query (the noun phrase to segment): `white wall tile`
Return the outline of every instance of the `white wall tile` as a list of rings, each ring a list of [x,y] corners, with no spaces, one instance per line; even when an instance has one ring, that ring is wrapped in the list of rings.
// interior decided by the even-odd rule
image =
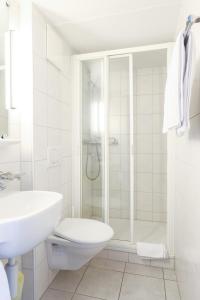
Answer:
[[[47,96],[43,93],[39,92],[35,90],[34,93],[34,123],[41,126],[46,126],[47,124]]]
[[[22,176],[20,181],[21,185],[21,190],[32,190],[33,186],[32,167],[32,162],[22,162],[22,160],[20,164],[21,170],[21,172]]]
[[[31,251],[22,256],[22,268],[31,269],[32,269],[34,264],[34,260],[33,251]]]
[[[121,97],[120,102],[120,114],[123,115],[127,115],[128,117],[130,109],[129,108],[129,97]]]
[[[45,291],[49,283],[49,269],[46,255],[40,263],[41,264],[36,265],[35,267],[35,271],[36,275],[35,282],[36,290],[35,288],[36,293],[35,297],[37,298],[35,299],[40,299],[42,295]]]
[[[54,66],[49,63],[47,63],[47,94],[51,97],[56,99],[59,100],[61,99],[61,96],[63,92],[61,89],[61,83],[60,72]]]
[[[136,157],[135,158],[136,166],[135,164],[136,172],[143,173],[152,173],[153,169],[153,164],[152,155],[150,154],[138,154],[134,156]]]
[[[140,114],[152,114],[153,108],[152,102],[152,98],[153,98],[151,94],[149,95],[143,95],[139,96],[138,94],[137,99],[137,113]]]
[[[121,156],[117,154],[114,154],[110,155],[110,163],[109,161],[110,170],[115,171],[120,171],[120,160]]]
[[[109,122],[110,122],[109,127],[109,129],[110,135],[115,134],[120,134],[120,117],[118,116],[111,116]]]
[[[136,183],[136,191],[143,192],[152,192],[153,177],[152,174],[144,173],[139,173],[137,174]]]
[[[167,170],[166,155],[167,144],[166,143],[166,138],[162,134],[162,117],[164,97],[164,90],[165,74],[166,70],[160,67],[156,67],[154,68],[138,69],[136,73],[136,78],[134,82],[137,82],[135,88],[137,96],[134,97],[134,121],[134,138],[135,144],[134,148],[135,156],[135,190],[140,191],[135,194],[135,199],[138,219],[164,221],[166,220],[166,214],[161,211],[158,211],[158,206],[163,208],[163,202],[166,202],[166,196],[163,195],[166,193],[166,183],[162,180],[164,179],[163,174],[165,174]],[[156,211],[154,211],[153,200],[153,192],[162,193],[162,202],[156,206]],[[150,201],[145,200],[144,195],[149,195]]]
[[[62,102],[63,102],[69,105],[70,103],[71,105],[71,79],[68,77],[63,76],[62,72],[60,75],[61,87],[61,98]]]
[[[35,189],[42,190],[48,190],[48,185],[47,168],[47,161],[36,161],[34,165],[34,185]]]
[[[46,23],[37,11],[38,10],[34,9],[33,14],[33,50],[35,53],[36,54],[41,57],[45,57],[46,55]]]
[[[120,121],[120,133],[123,134],[128,134],[129,132],[129,117],[127,116],[121,116]]]
[[[136,134],[134,138],[136,145],[136,153],[144,154],[148,154],[153,153],[153,140],[152,135],[144,134]]]
[[[111,116],[120,115],[120,100],[119,98],[114,100],[114,99],[111,98],[111,100],[109,104],[109,112]]]
[[[138,192],[137,193],[137,210],[152,211],[152,207],[153,199],[152,193]]]
[[[34,276],[32,270],[28,269],[23,269],[24,279],[25,279],[24,282],[24,286],[22,295],[22,299],[25,300],[27,299],[34,300]]]
[[[140,75],[142,76],[137,76],[137,95],[150,94],[152,94],[152,76],[150,75]]]
[[[144,209],[140,211],[139,209],[137,212],[137,219],[142,220],[148,221],[152,221],[153,220],[152,215],[152,211],[145,211]]]
[[[33,70],[33,74],[34,82],[33,80],[34,85],[34,89],[41,92],[46,92],[47,82],[47,64],[45,59],[41,58],[38,56],[34,56]]]
[[[39,265],[46,256],[46,244],[47,243],[43,242],[39,244],[35,249],[34,256],[36,266],[37,265]]]
[[[130,153],[130,136],[127,134],[121,134],[120,137],[120,150],[121,154],[126,154]]]
[[[138,115],[137,118],[137,133],[140,134],[152,134],[153,126],[152,120],[152,116],[148,115]]]
[[[153,112],[154,114],[158,114],[163,113],[164,107],[164,95],[162,94],[154,94],[153,97]]]
[[[34,126],[34,159],[37,160],[45,160],[47,157],[47,128],[43,126]]]
[[[62,182],[61,181],[61,165],[59,165],[54,167],[50,167],[47,169],[48,185],[48,190],[53,191],[58,191],[58,189],[60,186]]]
[[[71,143],[72,139],[71,126],[72,119],[71,114],[71,88],[70,59],[71,50],[66,45],[66,56],[62,59],[67,63],[63,68],[64,72],[61,72],[46,60],[46,19],[41,15],[39,11],[34,9],[33,18],[33,38],[34,60],[34,97],[33,101],[34,107],[34,121],[33,152],[34,161],[33,164],[33,181],[34,189],[48,190],[60,192],[64,195],[63,216],[71,216],[71,170],[72,172],[71,161],[72,150]],[[54,278],[57,272],[50,271],[47,262],[45,244],[41,243],[34,251],[35,263],[36,267],[34,271],[35,287],[35,300],[39,300],[42,294]],[[60,161],[58,165],[54,167],[50,167],[47,158],[47,153],[48,147],[58,147]]]
[[[48,97],[47,110],[47,126],[53,128],[61,128],[61,121],[62,123],[61,116],[61,106],[60,102],[54,99],[55,98]]]
[[[153,117],[153,133],[160,134],[162,133],[162,128],[163,116],[162,116],[159,114],[154,114]]]

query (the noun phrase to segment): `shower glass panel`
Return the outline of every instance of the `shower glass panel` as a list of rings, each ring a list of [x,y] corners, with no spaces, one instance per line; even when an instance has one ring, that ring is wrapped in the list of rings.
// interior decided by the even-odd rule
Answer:
[[[81,195],[81,217],[97,219],[110,224],[114,228],[113,246],[117,242],[121,245],[132,246],[139,242],[162,243],[166,244],[167,230],[167,136],[162,134],[162,129],[164,98],[164,90],[166,78],[167,49],[149,51],[104,57],[102,59],[86,60],[81,62],[82,77],[81,84],[82,91],[81,96],[82,117],[81,124],[82,131],[81,164],[82,179],[81,184],[82,191]]]
[[[130,241],[131,237],[130,236],[130,140],[129,136],[130,132],[130,109],[129,105],[130,99],[129,83],[130,78],[129,69],[129,56],[123,57],[111,57],[109,61],[109,94],[108,101],[109,147],[109,223],[113,228],[115,233],[114,238],[115,239],[123,241]]]
[[[162,134],[163,111],[164,103],[164,90],[166,78],[166,74],[167,54],[166,50],[151,51],[136,53],[133,54],[133,79],[134,123],[134,209],[134,242],[142,241],[145,242],[160,243],[165,242],[166,236],[167,195],[167,136]]]
[[[103,60],[99,59],[100,60],[94,60],[84,61],[82,64],[82,208],[81,206],[82,213],[82,217],[104,220],[103,199],[104,198],[103,191],[104,191],[103,184],[104,183],[103,176],[103,169],[104,165],[102,162],[103,158],[102,143],[102,139],[104,127],[103,108],[103,86],[102,82],[103,80],[102,76],[103,72]]]

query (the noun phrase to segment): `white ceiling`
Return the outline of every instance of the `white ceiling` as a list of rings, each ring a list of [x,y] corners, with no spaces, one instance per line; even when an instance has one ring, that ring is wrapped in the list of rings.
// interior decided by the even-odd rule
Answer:
[[[76,51],[82,53],[103,50],[122,48],[134,46],[172,41],[175,33],[180,7],[181,0],[56,0],[33,0],[53,23]]]

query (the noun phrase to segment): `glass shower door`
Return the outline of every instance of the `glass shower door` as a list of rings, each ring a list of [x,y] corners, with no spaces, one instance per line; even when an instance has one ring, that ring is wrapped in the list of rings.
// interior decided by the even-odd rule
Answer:
[[[102,59],[86,61],[82,62],[82,158],[81,162],[82,166],[82,198],[81,213],[82,217],[97,219],[110,224],[115,232],[114,239],[130,242],[133,238],[133,219],[134,215],[133,202],[133,157],[132,153],[133,135],[133,100],[131,91],[133,86],[132,71],[132,55],[125,55],[121,57],[111,57]]]
[[[131,155],[130,151],[131,147],[130,130],[130,118],[132,109],[130,106],[130,78],[131,73],[130,70],[130,55],[119,57],[111,57],[109,63],[109,92],[108,107],[109,129],[109,224],[113,227],[115,234],[114,239],[122,241],[129,241],[132,239],[131,234],[132,233],[131,228],[132,224],[131,220],[133,213],[131,213],[132,206],[131,205],[132,198],[131,183]]]
[[[104,167],[103,142],[104,127],[103,94],[104,96],[103,87],[103,62],[102,58],[97,60],[91,60],[82,62],[82,197],[81,206],[82,217],[96,219],[104,221],[104,179],[103,181]]]

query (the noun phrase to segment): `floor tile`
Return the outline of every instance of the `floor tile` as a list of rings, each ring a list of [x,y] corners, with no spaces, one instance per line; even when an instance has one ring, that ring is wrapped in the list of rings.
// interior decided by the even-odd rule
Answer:
[[[123,275],[123,273],[91,267],[89,267],[85,273],[83,278],[77,290],[77,293],[80,294],[95,297],[104,299],[109,300],[114,300],[118,299],[120,289]]]
[[[73,296],[73,293],[68,292],[64,291],[56,290],[52,289],[48,289],[45,293],[41,299],[42,300],[71,300]]]
[[[95,256],[97,257],[104,258],[108,258],[108,251],[110,250],[105,249],[103,250],[99,253]]]
[[[164,281],[161,279],[150,277],[135,275],[125,273],[124,276],[121,292],[120,299],[121,300],[165,300]]]
[[[176,281],[166,280],[165,281],[166,295],[166,299],[169,300],[180,300],[180,297],[178,289],[177,283]]]
[[[101,268],[109,270],[119,271],[123,272],[125,268],[125,263],[121,261],[117,261],[108,259],[100,258],[94,258],[90,263],[91,266],[94,267]]]
[[[143,275],[158,278],[163,278],[163,272],[161,268],[154,267],[142,265],[141,264],[137,264],[127,263],[126,265],[125,272],[137,275]]]
[[[174,269],[174,258],[169,258],[171,259],[151,259],[151,263],[150,261],[151,266],[160,267],[168,269]]]
[[[86,269],[86,267],[84,267],[79,270],[75,271],[60,271],[50,286],[50,288],[67,291],[72,292],[74,292],[76,289]]]
[[[77,294],[75,294],[72,300],[98,300],[101,298],[96,298],[88,296]]]
[[[150,259],[145,259],[141,257],[134,253],[129,253],[129,262],[132,263],[140,264],[145,265],[150,265]]]
[[[168,269],[164,269],[164,279],[176,281],[176,274],[174,270]]]
[[[128,262],[128,254],[127,252],[119,251],[108,250],[108,258],[112,260],[122,261],[124,262]]]

